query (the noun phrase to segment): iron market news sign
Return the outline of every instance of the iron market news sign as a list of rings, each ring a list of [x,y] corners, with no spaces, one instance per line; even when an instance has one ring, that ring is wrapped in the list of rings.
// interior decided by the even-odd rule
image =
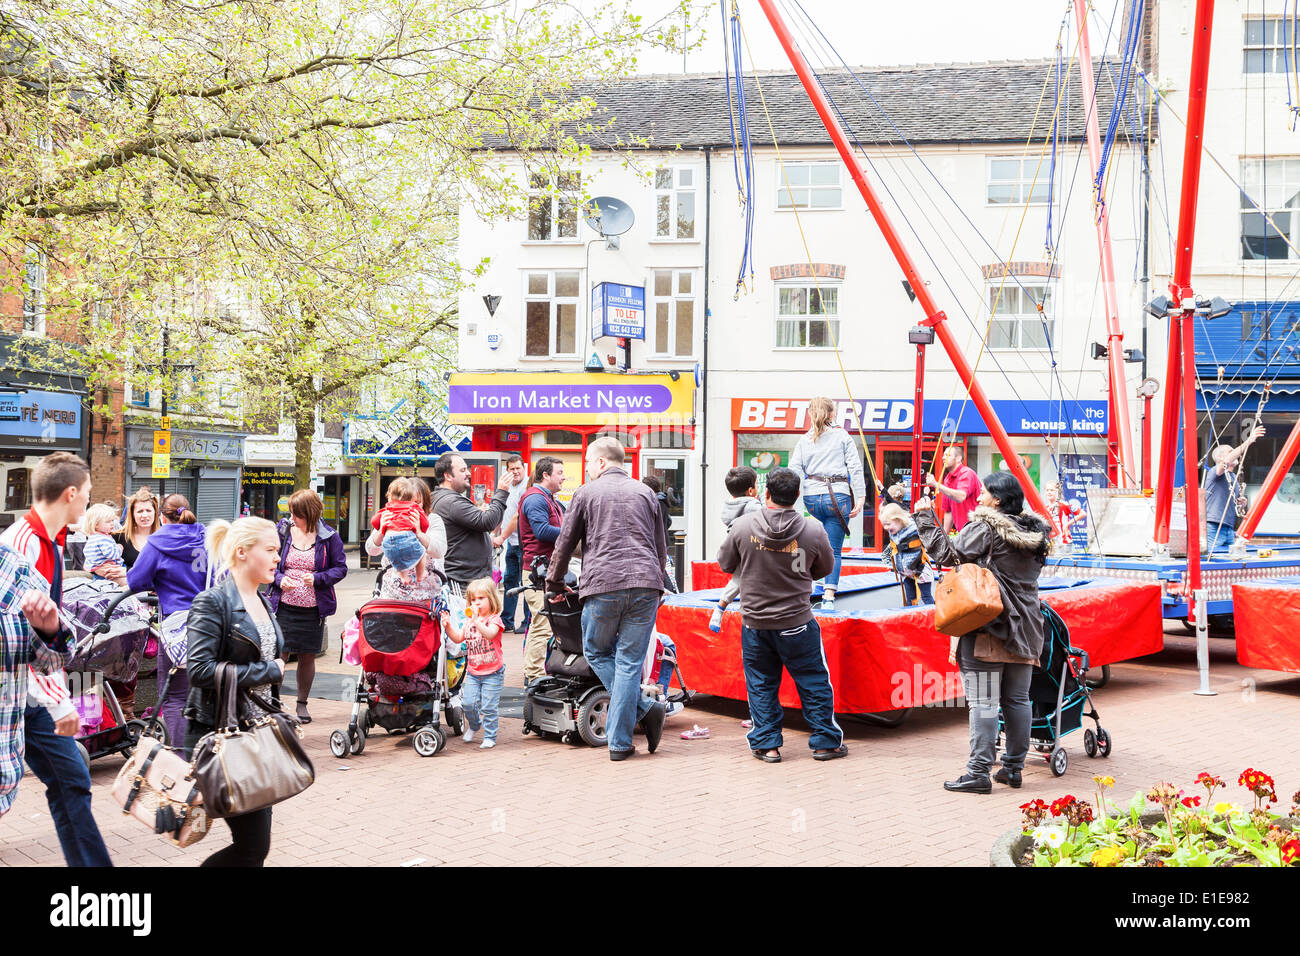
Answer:
[[[679,375],[676,381],[668,374],[625,375],[582,373],[500,373],[454,373],[449,384],[448,406],[450,422],[461,425],[590,424],[617,422],[625,425],[687,423],[693,414],[693,383],[689,375]]]
[[[1105,436],[1108,426],[1107,403],[1103,400],[1044,400],[996,399],[990,402],[1007,432],[1014,435],[1073,435]],[[807,414],[810,399],[774,398],[734,398],[731,403],[733,432],[801,432],[808,429]],[[913,429],[916,407],[911,399],[859,399],[836,402],[834,423],[852,431],[859,427],[868,432],[906,432]],[[973,402],[933,399],[925,402],[923,408],[923,430],[928,433],[987,434],[988,430]]]

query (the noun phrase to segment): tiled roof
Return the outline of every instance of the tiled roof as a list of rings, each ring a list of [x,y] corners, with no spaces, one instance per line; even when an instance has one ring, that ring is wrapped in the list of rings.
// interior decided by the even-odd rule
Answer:
[[[889,120],[914,144],[1025,142],[1039,112],[1035,139],[1047,136],[1054,106],[1052,60],[871,68],[856,71],[857,80],[847,71],[820,74],[823,86],[861,142],[880,146],[900,139]],[[731,146],[726,79],[721,73],[633,77],[604,88],[574,90],[594,98],[599,108],[590,121],[599,127],[613,119],[612,127],[587,134],[571,130],[579,139],[600,146],[645,136],[654,148]],[[758,81],[782,145],[826,145],[831,141],[794,72],[759,73]],[[1084,105],[1077,69],[1069,77],[1069,92],[1062,106],[1063,130],[1066,139],[1079,140],[1084,136]],[[772,140],[753,76],[746,75],[745,88],[752,143],[758,147]],[[1100,125],[1104,128],[1114,98],[1115,74],[1098,64]],[[494,148],[508,148],[506,141],[497,139],[483,145]],[[880,104],[877,108],[862,87]]]

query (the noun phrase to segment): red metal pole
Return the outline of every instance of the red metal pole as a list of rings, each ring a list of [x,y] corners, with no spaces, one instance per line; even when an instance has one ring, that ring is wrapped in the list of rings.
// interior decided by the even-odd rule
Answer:
[[[1151,395],[1144,395],[1143,400],[1142,439],[1141,486],[1144,491],[1153,487],[1151,471],[1151,404]]]
[[[758,0],[794,69],[902,271],[914,291],[927,317],[921,324],[933,326],[997,447],[1010,469],[1022,486],[1026,500],[1033,509],[1046,516],[1047,509],[988,399],[947,325],[946,316],[938,307],[852,150],[847,135],[818,84],[806,60],[798,48],[773,0]]]
[[[1113,484],[1131,487],[1136,478],[1135,459],[1132,446],[1132,431],[1125,374],[1123,350],[1108,211],[1104,195],[1094,184],[1095,220],[1106,321],[1110,390],[1110,428],[1111,442],[1108,470]],[[1079,38],[1079,61],[1083,94],[1087,98],[1086,119],[1086,132],[1093,178],[1098,175],[1101,158],[1101,149],[1085,0],[1074,0],[1074,9]]]
[[[1257,498],[1250,510],[1239,532],[1239,537],[1248,540],[1253,536],[1264,514],[1294,462],[1300,452],[1300,419],[1299,417],[1283,447],[1279,457],[1270,470]]]
[[[1177,321],[1169,320],[1168,351],[1164,393],[1162,405],[1162,430],[1158,468],[1154,478],[1156,517],[1154,539],[1158,544],[1167,545],[1169,538],[1169,525],[1175,476],[1176,446],[1181,410],[1181,328]]]
[[[925,346],[918,344],[916,348],[916,362],[914,408],[914,418],[912,442],[911,499],[914,503],[920,498],[924,487],[923,473],[924,467],[922,444],[925,359]]]

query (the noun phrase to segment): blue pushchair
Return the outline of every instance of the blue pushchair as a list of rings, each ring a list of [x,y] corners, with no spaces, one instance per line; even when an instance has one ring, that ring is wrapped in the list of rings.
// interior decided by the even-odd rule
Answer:
[[[1092,720],[1097,729],[1084,729],[1084,750],[1088,757],[1109,757],[1112,745],[1110,734],[1101,727],[1087,681],[1088,655],[1085,650],[1072,646],[1067,626],[1057,613],[1045,603],[1041,603],[1044,622],[1044,641],[1038,665],[1032,673],[1029,695],[1032,710],[1030,741],[1035,750],[1043,754],[1054,776],[1062,776],[1068,767],[1068,754],[1061,745],[1061,738],[1081,728],[1085,718]],[[1000,716],[1000,733],[1004,730]]]

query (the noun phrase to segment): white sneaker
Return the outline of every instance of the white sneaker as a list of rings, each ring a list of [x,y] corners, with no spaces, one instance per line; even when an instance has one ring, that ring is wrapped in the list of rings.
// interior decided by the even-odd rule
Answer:
[[[473,743],[475,737],[475,733],[473,729],[467,728],[462,736],[462,740],[466,743]]]
[[[835,608],[834,596],[829,598],[823,598],[820,604],[820,609],[824,611],[833,611]]]
[[[720,606],[715,608],[708,624],[709,629],[715,633],[720,633],[722,625],[724,609]]]
[[[684,710],[685,706],[683,702],[674,702],[668,704],[665,711],[665,718],[671,717]]]
[[[489,738],[485,738],[480,745],[480,749],[486,750],[494,748],[496,745],[496,740]]]

